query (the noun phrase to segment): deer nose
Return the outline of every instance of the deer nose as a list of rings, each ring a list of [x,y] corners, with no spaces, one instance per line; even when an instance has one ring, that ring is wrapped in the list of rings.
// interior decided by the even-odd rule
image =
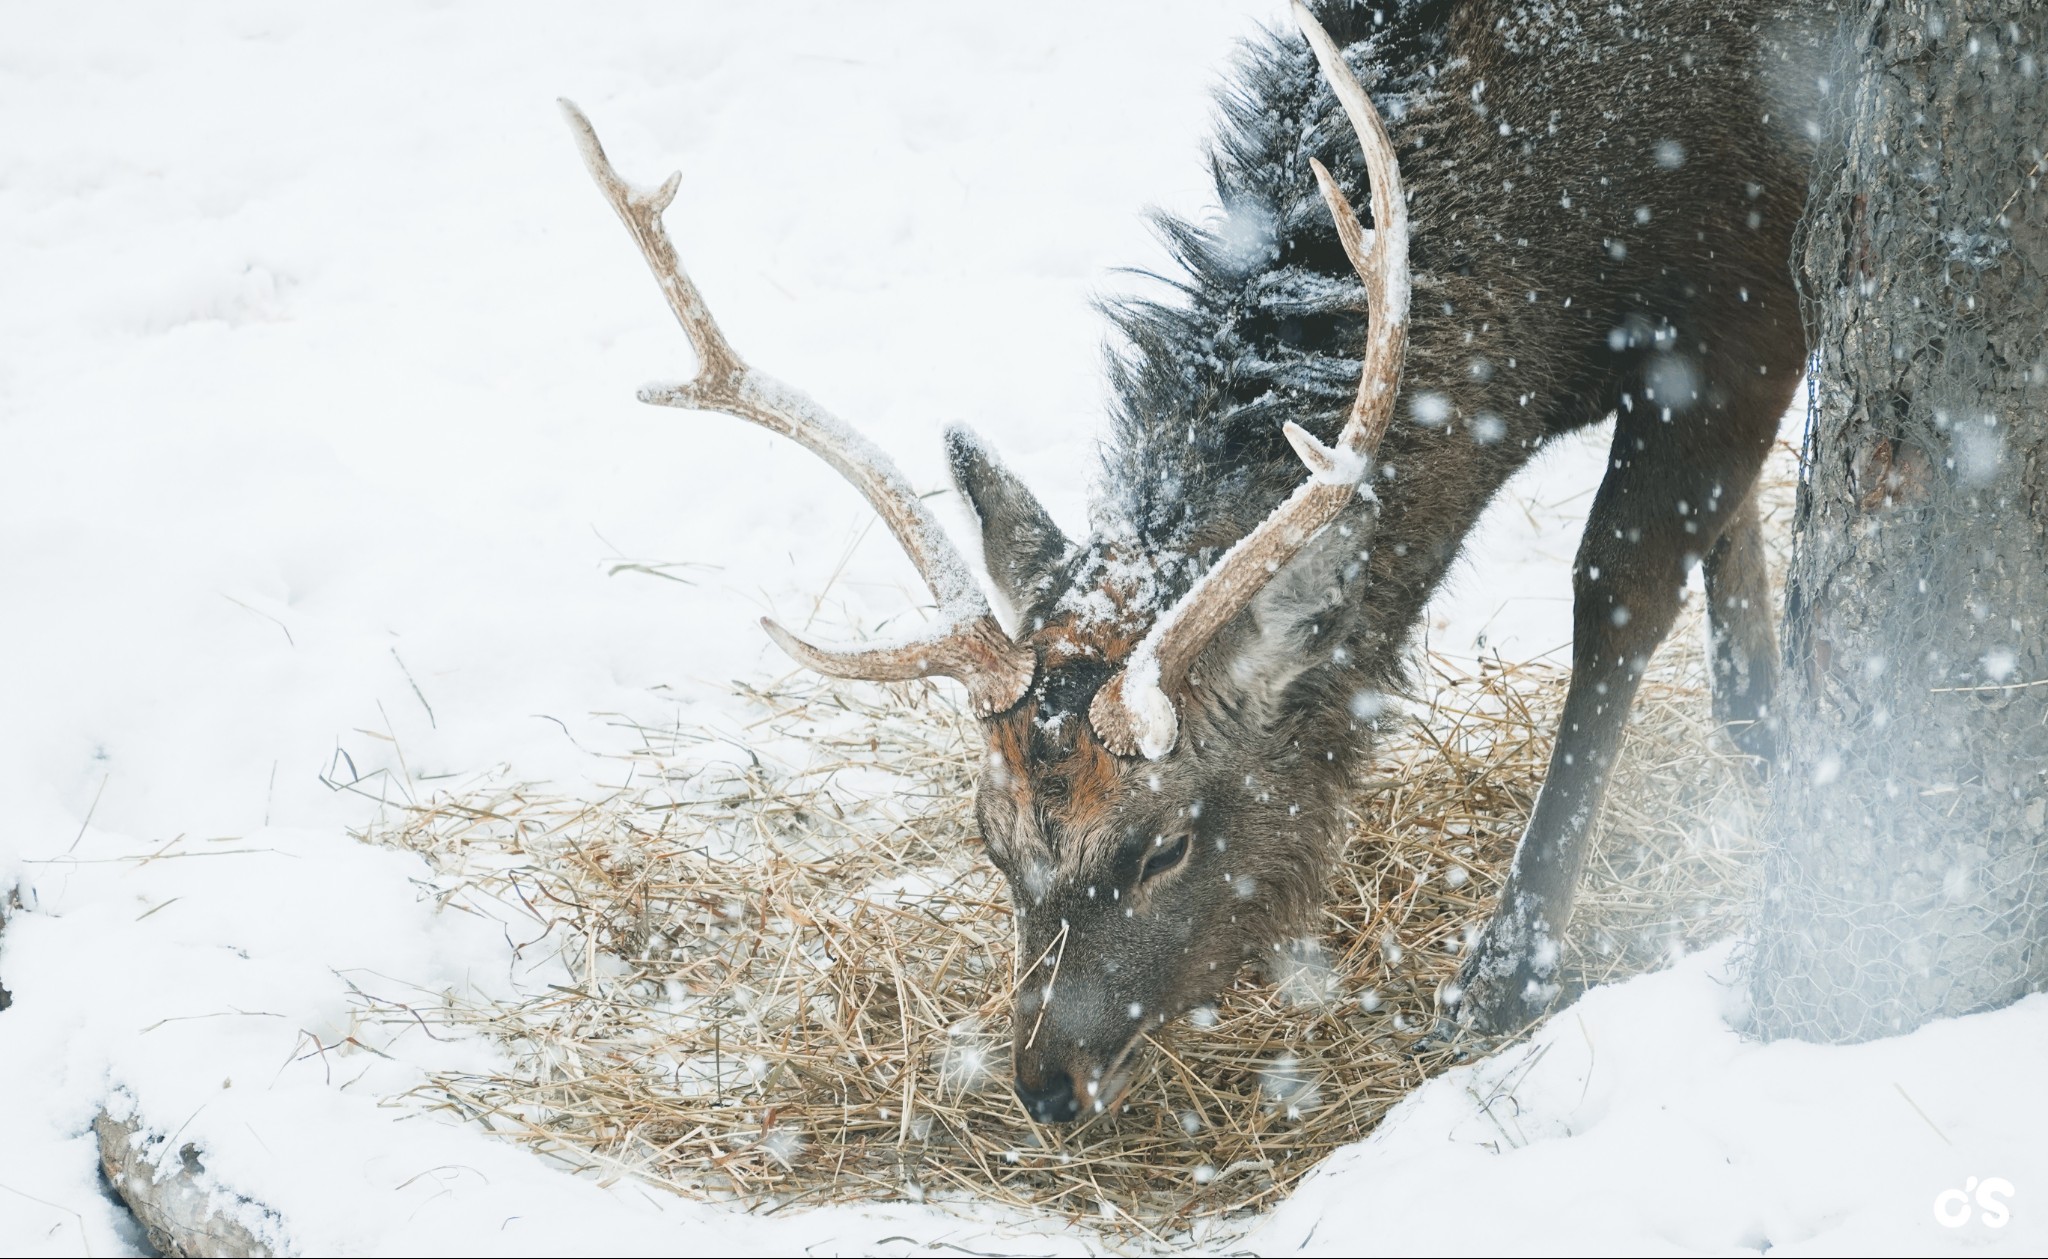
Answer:
[[[1032,1086],[1020,1074],[1015,1083],[1015,1092],[1036,1121],[1042,1123],[1064,1123],[1074,1119],[1079,1110],[1070,1075],[1064,1070],[1056,1068],[1047,1074],[1042,1085]]]

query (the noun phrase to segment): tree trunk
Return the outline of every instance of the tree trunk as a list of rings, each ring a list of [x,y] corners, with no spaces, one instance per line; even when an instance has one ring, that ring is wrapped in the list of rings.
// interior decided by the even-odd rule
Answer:
[[[2048,533],[2048,281],[2048,196],[2041,162],[2048,133],[2048,25],[2039,5],[2021,0],[1868,0],[1849,5],[1830,93],[1835,129],[1824,141],[1796,259],[1816,361],[1785,615],[1786,666],[1779,705],[1786,755],[1773,786],[1764,901],[1749,960],[1756,1031],[1836,1042],[1869,1038],[2013,1000],[2048,979]]]

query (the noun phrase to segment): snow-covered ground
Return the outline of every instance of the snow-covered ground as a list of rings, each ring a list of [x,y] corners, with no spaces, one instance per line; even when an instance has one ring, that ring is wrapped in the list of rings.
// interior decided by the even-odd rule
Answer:
[[[916,578],[852,492],[803,452],[733,421],[640,407],[635,385],[688,372],[685,346],[623,233],[580,169],[553,99],[577,98],[630,178],[685,171],[670,227],[737,346],[884,441],[919,487],[941,487],[940,427],[974,422],[1078,531],[1101,396],[1092,295],[1126,284],[1110,268],[1161,261],[1137,211],[1202,206],[1207,97],[1233,37],[1280,12],[1270,0],[1035,5],[704,3],[626,6],[7,5],[0,18],[0,819],[0,888],[19,885],[0,951],[0,1253],[133,1253],[138,1242],[99,1190],[90,1119],[116,1093],[200,1148],[219,1177],[277,1209],[306,1253],[1079,1250],[1082,1238],[987,1214],[920,1206],[745,1218],[619,1182],[606,1188],[398,1099],[428,1071],[483,1062],[487,1046],[412,1034],[387,1058],[355,1050],[351,991],[504,993],[531,981],[493,926],[425,904],[416,860],[349,840],[378,805],[502,762],[567,785],[590,780],[619,720],[716,719],[730,679],[782,672],[754,617],[884,622],[912,606]],[[2048,1095],[2028,1077],[2048,1036],[2048,998],[1854,1049],[1741,1043],[1723,1022],[1722,953],[1581,1000],[1525,1051],[1440,1078],[1309,1183],[1250,1239],[1261,1250],[1825,1251],[2048,1248]],[[1431,614],[1434,645],[1531,657],[1568,641],[1566,562],[1602,455],[1597,437],[1556,450],[1496,508],[1457,587]],[[1937,1194],[2004,1178],[2010,1225],[1937,1223]]]

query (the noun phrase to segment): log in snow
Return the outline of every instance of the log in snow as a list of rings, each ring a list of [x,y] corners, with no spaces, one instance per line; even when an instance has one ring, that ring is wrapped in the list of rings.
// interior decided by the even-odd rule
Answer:
[[[145,1230],[150,1245],[163,1256],[250,1259],[288,1253],[281,1244],[282,1222],[268,1209],[218,1185],[204,1168],[195,1145],[188,1144],[174,1154],[166,1153],[164,1134],[149,1131],[139,1118],[117,1119],[104,1110],[94,1122],[105,1177]]]

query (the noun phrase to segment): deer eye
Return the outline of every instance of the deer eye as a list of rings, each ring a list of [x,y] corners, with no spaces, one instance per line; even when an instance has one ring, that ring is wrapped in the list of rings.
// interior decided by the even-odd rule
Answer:
[[[1159,843],[1144,863],[1141,874],[1141,884],[1180,866],[1185,859],[1190,849],[1189,836],[1182,834],[1167,842]]]

